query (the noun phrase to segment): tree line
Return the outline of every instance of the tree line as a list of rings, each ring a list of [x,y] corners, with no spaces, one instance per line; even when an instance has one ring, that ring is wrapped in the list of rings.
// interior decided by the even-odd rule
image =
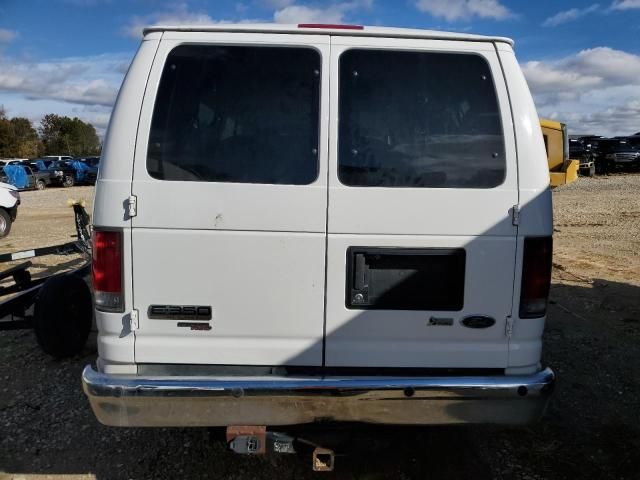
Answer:
[[[34,127],[29,119],[21,117],[8,118],[5,111],[0,105],[0,158],[33,158],[46,155],[65,155],[78,156],[99,155],[101,147],[99,138],[93,125],[85,122],[76,117],[72,118],[53,114],[48,114],[44,116],[38,128]]]

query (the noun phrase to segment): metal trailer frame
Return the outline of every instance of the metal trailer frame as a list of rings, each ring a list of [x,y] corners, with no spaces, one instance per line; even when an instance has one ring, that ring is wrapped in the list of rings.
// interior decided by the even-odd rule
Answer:
[[[27,259],[49,255],[68,255],[74,253],[80,253],[84,255],[86,260],[82,266],[73,270],[54,274],[39,278],[33,280],[29,269],[33,264],[29,261],[16,265],[0,273],[0,281],[13,277],[13,284],[6,286],[0,286],[0,331],[33,328],[32,316],[26,314],[27,310],[36,302],[42,286],[50,279],[66,275],[77,275],[83,277],[89,274],[91,268],[90,255],[91,254],[89,216],[80,202],[76,202],[72,204],[74,212],[77,240],[61,244],[4,254],[0,254],[0,264],[13,261]],[[1,320],[7,316],[11,316],[11,320]]]

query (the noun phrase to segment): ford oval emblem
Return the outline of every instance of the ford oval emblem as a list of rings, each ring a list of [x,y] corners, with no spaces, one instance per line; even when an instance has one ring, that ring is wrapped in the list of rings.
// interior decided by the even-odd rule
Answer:
[[[466,327],[475,329],[488,328],[492,326],[497,322],[492,317],[481,315],[472,315],[464,318],[461,322]]]

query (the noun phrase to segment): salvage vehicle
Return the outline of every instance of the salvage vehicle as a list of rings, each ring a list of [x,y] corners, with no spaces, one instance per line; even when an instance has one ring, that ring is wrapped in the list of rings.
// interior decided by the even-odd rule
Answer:
[[[626,136],[626,141],[631,145],[636,148],[640,148],[640,135],[638,134],[634,134],[634,135],[627,137]]]
[[[30,162],[31,166],[35,166],[38,171],[49,174],[50,184],[66,187],[72,187],[75,183],[75,172],[68,161],[57,160],[46,157],[45,158],[35,159]]]
[[[44,190],[46,187],[51,185],[54,181],[50,172],[46,170],[42,170],[35,164],[30,163],[28,164],[24,164],[21,166],[25,169],[29,183],[27,188],[31,189]]]
[[[20,204],[20,195],[17,188],[15,186],[5,183],[0,183],[0,238],[6,237],[10,232],[13,223],[17,216],[17,211]]]
[[[44,158],[52,160],[62,161],[66,161],[74,159],[72,158],[74,157],[67,155],[48,155],[44,157]]]
[[[634,169],[640,168],[640,147],[635,146],[625,137],[616,139],[616,144],[606,156],[606,158],[612,162],[615,167],[622,168],[630,167]]]
[[[612,162],[607,157],[608,154],[612,152],[617,142],[616,140],[603,137],[590,139],[589,141],[596,168],[596,173],[600,175],[608,173],[613,167]]]
[[[548,166],[536,109],[509,39],[433,31],[338,25],[222,25],[148,28],[121,88],[106,134],[94,206],[92,263],[99,356],[96,367],[86,366],[82,376],[84,390],[100,423],[119,426],[227,426],[229,445],[238,452],[255,453],[264,445],[266,427],[329,421],[421,425],[475,423],[524,424],[541,416],[554,384],[554,373],[540,363],[551,271],[552,213]]]
[[[569,158],[569,142],[566,124],[548,119],[540,119],[540,123],[543,135],[549,170],[550,183],[551,187],[555,187],[573,182],[578,179],[579,160],[573,160]]]
[[[587,153],[587,160],[593,162],[593,174],[602,174],[604,170],[602,160],[599,156],[599,152],[597,146],[599,141],[605,138],[605,137],[594,135],[588,135],[582,136],[576,138],[581,142],[582,142],[583,148]],[[583,169],[583,175],[585,174]]]
[[[79,183],[94,185],[97,179],[99,164],[99,157],[84,157],[75,159],[71,162],[76,172],[76,178]]]
[[[579,171],[581,175],[586,176],[593,177],[596,172],[595,162],[589,145],[588,147],[582,139],[571,138],[569,141],[569,153],[570,157],[579,160]]]
[[[100,157],[98,156],[94,156],[90,157],[86,157],[81,160],[85,163],[86,163],[89,168],[91,173],[94,177],[94,182],[97,178],[98,172],[100,164]]]
[[[8,183],[20,190],[32,190],[30,189],[44,190],[47,186],[51,184],[51,177],[49,173],[41,171],[34,165],[22,162],[18,163],[10,163],[2,168],[2,175],[0,175],[0,182]]]

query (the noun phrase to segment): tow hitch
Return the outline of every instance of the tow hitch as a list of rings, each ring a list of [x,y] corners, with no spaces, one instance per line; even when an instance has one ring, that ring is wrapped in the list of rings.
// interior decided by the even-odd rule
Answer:
[[[333,471],[334,467],[335,454],[332,450],[320,447],[316,447],[313,452],[313,471]]]
[[[277,453],[282,454],[289,454],[302,453],[313,448],[312,457],[312,467],[314,471],[334,471],[335,455],[333,450],[321,447],[305,439],[297,438],[281,432],[266,431],[266,426],[229,426],[226,430],[226,440],[229,447],[235,453],[248,455],[271,454]]]

